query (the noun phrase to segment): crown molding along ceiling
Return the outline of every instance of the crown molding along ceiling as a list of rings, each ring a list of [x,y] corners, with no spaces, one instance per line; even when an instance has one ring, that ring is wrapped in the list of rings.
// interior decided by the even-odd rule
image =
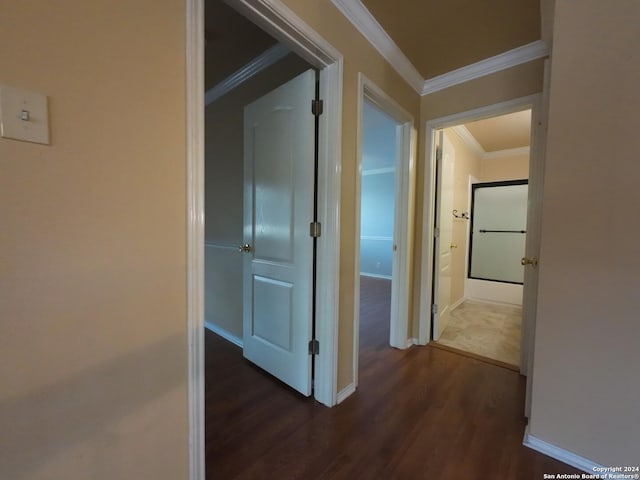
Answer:
[[[539,40],[494,56],[429,79],[424,79],[415,67],[402,51],[360,0],[331,0],[337,9],[345,16],[389,63],[406,82],[420,95],[425,95],[515,66],[534,60],[545,57],[549,55],[549,48],[543,41]]]
[[[210,89],[205,94],[205,106],[207,106],[219,98],[225,95],[240,85],[283,58],[291,52],[284,44],[277,43],[250,61],[244,66],[230,75]]]

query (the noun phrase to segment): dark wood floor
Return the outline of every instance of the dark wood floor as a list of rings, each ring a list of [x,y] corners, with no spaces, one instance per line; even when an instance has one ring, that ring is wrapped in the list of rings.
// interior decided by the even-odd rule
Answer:
[[[206,333],[206,447],[208,479],[415,479],[454,480],[543,479],[543,473],[581,473],[574,469],[521,446],[525,424],[523,413],[525,380],[515,372],[433,347],[416,347],[403,351],[388,347],[389,283],[366,279],[362,283],[360,355],[360,384],[357,392],[338,406],[330,409],[304,398],[244,360],[240,349],[210,332]]]

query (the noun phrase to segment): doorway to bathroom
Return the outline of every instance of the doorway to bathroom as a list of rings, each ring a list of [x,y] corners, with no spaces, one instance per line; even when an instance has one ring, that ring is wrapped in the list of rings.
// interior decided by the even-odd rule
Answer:
[[[440,129],[436,133],[436,187],[432,324],[432,338],[439,346],[481,358],[518,371],[520,367],[522,329],[522,305],[525,268],[522,263],[526,247],[531,118],[531,110],[527,109]]]

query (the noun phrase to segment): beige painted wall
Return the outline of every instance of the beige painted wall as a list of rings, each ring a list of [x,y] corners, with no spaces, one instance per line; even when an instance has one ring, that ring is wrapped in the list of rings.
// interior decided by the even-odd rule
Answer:
[[[544,66],[543,60],[527,63],[443,90],[421,97],[421,126],[425,125],[427,121],[489,105],[541,92]],[[413,314],[410,319],[410,329],[413,337],[418,337],[418,324],[421,297],[420,284],[422,274],[420,266],[422,261],[420,247],[423,241],[422,235],[423,221],[431,222],[431,218],[426,218],[423,206],[425,198],[434,193],[424,191],[425,164],[428,163],[425,157],[425,144],[424,127],[420,128],[420,135],[417,168],[415,248],[414,255],[413,297]]]
[[[640,448],[640,424],[638,417],[640,390],[638,379],[640,324],[638,290],[640,283],[640,229],[635,210],[640,203],[638,180],[640,176],[640,143],[637,100],[640,81],[640,57],[637,53],[640,3],[635,0],[618,0],[604,3],[598,0],[557,0],[556,4],[544,194],[538,306],[530,431],[536,437],[604,465],[638,465]]]
[[[469,175],[480,179],[481,162],[479,156],[456,134],[454,129],[445,129],[445,133],[452,143],[455,151],[454,186],[453,208],[457,209],[459,213],[469,211]],[[454,218],[453,222],[452,243],[458,246],[452,249],[452,276],[450,304],[454,304],[464,298],[464,290],[466,274],[468,236],[469,220]]]
[[[187,478],[187,368],[185,246],[185,17],[183,1],[86,1],[18,2],[0,1],[0,82],[49,95],[51,143],[49,147],[0,138],[0,359],[0,478],[13,480],[150,478],[171,480]]]
[[[242,339],[242,254],[230,248],[242,244],[243,236],[243,141],[244,107],[250,103],[311,67],[296,55],[291,54],[205,108],[205,242],[205,320],[236,337]]]
[[[339,334],[338,357],[338,390],[344,388],[353,381],[353,357],[354,281],[355,216],[356,144],[357,104],[357,80],[358,72],[362,72],[404,108],[413,115],[417,122],[419,118],[419,97],[415,91],[409,87],[368,42],[333,5],[330,0],[283,0],[289,7],[344,55],[343,115],[341,199],[340,217],[341,221],[340,262]]]
[[[508,180],[527,179],[529,176],[529,154],[520,154],[501,157],[491,158],[483,158],[481,162],[480,175],[480,180],[484,182],[503,181]]]

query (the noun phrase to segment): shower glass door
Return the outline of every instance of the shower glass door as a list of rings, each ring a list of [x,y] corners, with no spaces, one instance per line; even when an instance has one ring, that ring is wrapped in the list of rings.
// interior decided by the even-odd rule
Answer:
[[[518,284],[523,284],[524,268],[521,264],[521,259],[525,253],[528,185],[527,179],[505,182],[479,183],[472,186],[472,202],[471,233],[469,255],[469,278]]]

